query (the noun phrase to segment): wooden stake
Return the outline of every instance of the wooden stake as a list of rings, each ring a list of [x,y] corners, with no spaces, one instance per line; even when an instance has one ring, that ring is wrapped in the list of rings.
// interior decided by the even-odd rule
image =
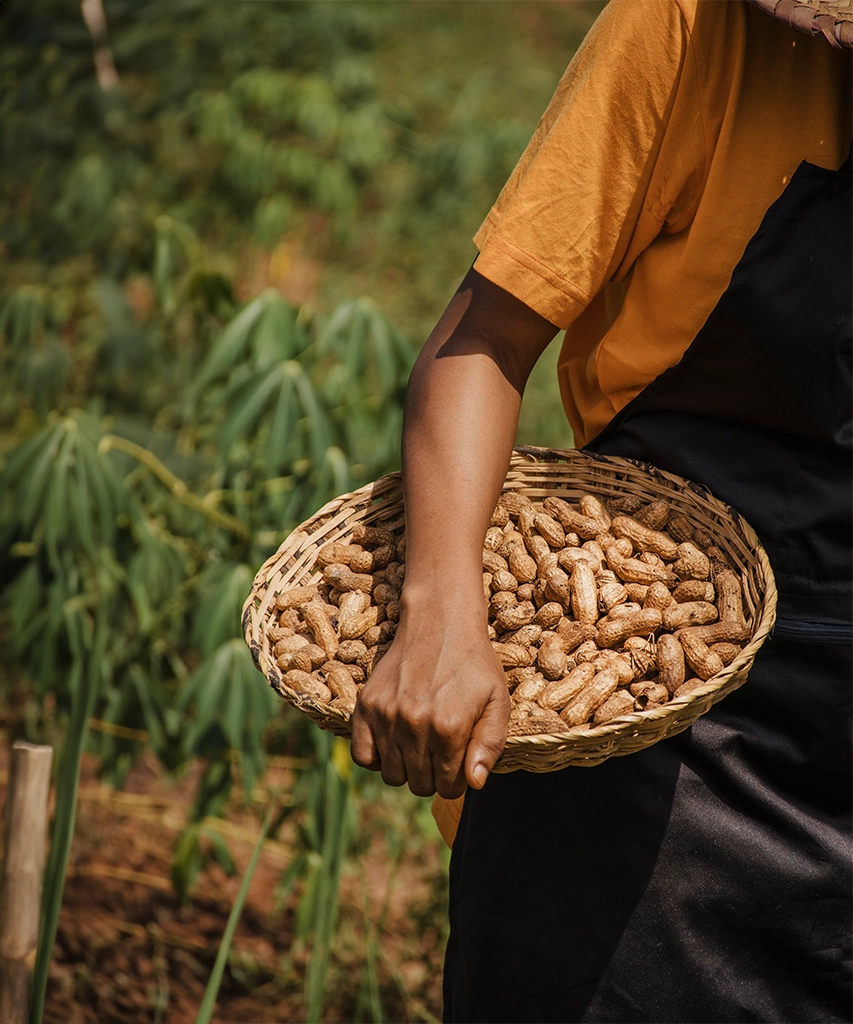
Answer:
[[[45,858],[48,802],[52,748],[18,741],[13,745],[4,819],[4,853],[0,882],[0,1023],[5,1024],[27,1024],[29,1016],[29,993],[37,946],[40,912],[40,902]]]

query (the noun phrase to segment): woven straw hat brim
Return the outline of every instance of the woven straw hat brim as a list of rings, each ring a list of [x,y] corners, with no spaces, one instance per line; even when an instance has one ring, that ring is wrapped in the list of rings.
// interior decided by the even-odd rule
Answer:
[[[834,47],[853,48],[853,0],[749,0],[766,13],[804,34],[823,38]]]

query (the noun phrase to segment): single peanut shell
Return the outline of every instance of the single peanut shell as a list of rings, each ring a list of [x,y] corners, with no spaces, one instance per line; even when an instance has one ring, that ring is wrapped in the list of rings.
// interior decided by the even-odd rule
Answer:
[[[499,631],[506,631],[515,630],[532,622],[535,612],[533,602],[525,601],[518,604],[505,607],[500,610],[495,617],[494,624]]]
[[[303,620],[312,634],[317,645],[324,649],[328,661],[335,658],[339,641],[337,635],[323,604],[319,602],[302,605],[301,612]]]
[[[709,646],[711,652],[719,656],[724,666],[728,666],[738,657],[741,652],[741,648],[737,645],[733,643],[720,642]]]
[[[361,573],[354,573],[348,566],[336,563],[325,567],[324,572],[324,580],[331,586],[344,591],[361,591],[369,595],[373,589],[374,581],[372,575]]]
[[[574,658],[578,664],[595,661],[599,657],[601,650],[595,640],[591,639],[583,642],[577,647],[573,653]]]
[[[546,686],[546,682],[544,676],[539,673],[535,673],[526,677],[519,682],[512,694],[513,700],[518,701],[535,701],[540,693],[542,693]]]
[[[678,543],[692,540],[694,535],[694,528],[687,518],[679,514],[672,514],[666,524],[666,530]]]
[[[589,495],[585,495],[581,497],[579,504],[579,509],[582,514],[598,523],[600,533],[605,533],[609,532],[611,523],[611,517],[603,505],[595,496]]]
[[[508,559],[509,570],[519,583],[532,582],[537,577],[537,568],[535,559],[528,555],[520,546],[516,546],[511,552]]]
[[[568,609],[571,598],[569,579],[568,575],[560,570],[550,575],[545,583],[545,596],[549,602],[555,602],[560,604],[564,610]]]
[[[653,681],[642,681],[632,683],[629,688],[630,693],[636,698],[641,696],[645,696],[648,702],[652,702],[658,704],[666,703],[669,699],[670,695],[666,686],[661,683],[656,683]]]
[[[536,612],[532,621],[544,629],[556,626],[559,622],[563,615],[563,606],[558,602],[550,602],[543,604]]]
[[[500,528],[506,525],[510,520],[509,510],[506,507],[499,504],[493,512],[490,518],[490,525]]]
[[[586,563],[580,560],[574,567],[570,583],[572,609],[576,620],[581,623],[591,625],[595,624],[599,617],[598,610],[598,598],[593,569]]]
[[[343,698],[351,702],[354,708],[358,692],[351,673],[347,667],[338,663],[333,663],[326,673],[326,684],[334,697]]]
[[[581,664],[563,677],[548,684],[541,691],[537,701],[541,707],[551,710],[560,710],[573,700],[593,679],[595,675],[595,670],[591,664]]]
[[[685,660],[684,649],[679,641],[670,634],[663,634],[658,638],[656,646],[656,659],[659,680],[666,688],[672,695],[685,680]]]
[[[698,677],[692,677],[680,685],[673,695],[674,698],[679,698],[687,695],[705,685],[705,680]]]
[[[726,569],[715,574],[715,583],[717,594],[717,603],[720,621],[743,621],[743,611],[742,588],[739,580],[733,571]]]
[[[674,586],[677,582],[677,577],[671,572],[654,567],[634,558],[625,558],[611,566],[619,577],[626,582],[642,583],[647,586],[656,581],[660,581],[669,586]],[[615,550],[611,547],[608,551],[608,564],[611,564],[610,553]]]
[[[502,571],[508,570],[508,564],[506,560],[495,552],[484,548],[482,558],[483,569],[493,574]]]
[[[645,506],[636,513],[634,517],[637,521],[651,529],[657,531],[662,531],[667,524],[671,514],[671,508],[668,502],[662,499],[658,499]]]
[[[676,573],[680,580],[707,580],[710,573],[710,560],[694,543],[688,541],[677,545],[678,556],[672,567],[672,571]]]
[[[354,664],[360,656],[366,653],[366,645],[360,640],[350,639],[348,640],[342,640],[338,646],[336,657],[338,661],[348,665]]]
[[[534,527],[546,541],[551,548],[562,549],[565,545],[565,531],[561,524],[549,514],[541,512],[534,517]]]
[[[553,515],[563,527],[566,532],[573,532],[585,539],[591,539],[601,532],[599,525],[596,521],[576,511],[566,502],[562,499],[554,497],[547,497],[543,503],[544,508]]]
[[[515,591],[518,586],[518,579],[508,570],[504,571],[502,570],[493,574],[492,585],[495,592],[502,591]]]
[[[673,604],[674,600],[671,593],[664,583],[658,580],[649,585],[642,606],[645,608],[656,608],[662,612]]]
[[[283,681],[288,688],[303,693],[320,702],[328,704],[332,698],[331,692],[327,686],[306,671],[294,670],[285,673]]]
[[[489,603],[489,616],[492,620],[502,608],[510,607],[518,603],[517,598],[515,593],[507,591],[499,591],[494,593]]]
[[[365,553],[365,549],[359,544],[351,544],[341,541],[333,541],[323,545],[317,550],[316,561],[319,566],[324,567],[333,564],[351,565],[351,560],[357,555]]]
[[[316,600],[319,596],[316,585],[305,585],[291,588],[278,595],[276,599],[276,605],[279,610],[284,610],[296,608],[312,600]]]
[[[568,660],[567,656],[560,647],[553,645],[540,648],[537,655],[537,665],[545,678],[550,681],[561,679],[565,675]]]
[[[622,643],[628,636],[641,636],[653,633],[660,629],[662,622],[661,612],[657,609],[642,609],[629,616],[623,616],[611,621],[599,625],[597,641],[601,648],[610,648]]]
[[[650,551],[656,553],[665,561],[673,561],[678,555],[678,544],[665,533],[650,528],[627,516],[616,516],[611,523],[611,532],[617,537],[624,537],[631,541],[632,545],[640,551]]]
[[[609,582],[601,585],[599,592],[599,610],[606,614],[616,606],[625,602],[628,600],[628,593],[623,584],[616,582]]]
[[[598,673],[584,688],[563,710],[560,715],[564,723],[570,727],[583,724],[593,713],[618,687],[618,675],[612,668],[608,668]]]
[[[614,719],[634,712],[634,699],[631,694],[623,690],[617,690],[594,712],[593,719],[594,725],[602,725]]]
[[[638,603],[642,605],[647,597],[649,586],[637,583],[626,582],[624,585],[630,601]]]
[[[693,602],[675,603],[663,611],[663,625],[666,630],[675,631],[690,626],[702,625],[718,621],[718,611],[716,605],[701,601]]]
[[[275,644],[273,652],[276,658],[288,656],[302,647],[307,645],[312,642],[312,638],[303,633],[294,633],[289,636],[281,639]]]
[[[714,585],[709,581],[687,580],[678,584],[672,594],[674,600],[679,603],[695,601],[704,601],[713,602],[717,599]]]
[[[685,631],[680,631],[676,636],[684,649],[686,661],[693,670],[696,676],[708,680],[723,669],[723,663],[719,656],[711,652],[706,644],[695,636]]]
[[[498,505],[506,508],[510,515],[517,516],[525,505],[531,505],[530,499],[525,495],[517,491],[504,491],[500,496],[498,500]]]
[[[612,607],[606,618],[606,621],[613,621],[628,616],[633,616],[636,612],[641,610],[641,606],[632,602],[627,601]]]
[[[607,499],[607,505],[608,509],[612,515],[624,515],[633,516],[643,508],[644,503],[637,495],[625,495],[619,497]]]
[[[357,524],[353,529],[351,535],[353,542],[360,544],[366,548],[373,549],[383,546],[397,544],[397,538],[391,531],[381,527],[377,527],[361,524]]]
[[[494,552],[500,547],[503,542],[503,531],[498,527],[492,526],[487,529],[484,541],[484,549],[489,551]]]
[[[751,634],[749,626],[742,621],[727,620],[700,626],[689,627],[681,631],[691,635],[707,644],[711,644],[719,642],[733,642],[738,643],[748,640]]]
[[[564,651],[569,655],[583,642],[595,639],[597,632],[594,626],[574,621],[565,617],[557,624],[556,631],[562,642]]]
[[[512,632],[503,634],[500,641],[509,644],[515,644],[525,648],[529,648],[538,642],[542,633],[542,628],[534,623],[531,623]],[[531,653],[531,657],[535,657],[535,651]]]
[[[366,631],[380,622],[385,616],[385,609],[377,606],[371,606],[365,611],[356,615],[342,614],[338,626],[339,633],[342,640],[361,638]]]
[[[506,667],[516,667],[529,665],[535,655],[531,656],[528,649],[516,644],[498,643],[491,643],[502,664]]]

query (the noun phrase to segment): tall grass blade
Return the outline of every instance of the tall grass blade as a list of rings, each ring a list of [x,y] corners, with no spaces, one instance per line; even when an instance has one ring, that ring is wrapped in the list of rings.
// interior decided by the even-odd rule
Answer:
[[[70,848],[73,836],[81,758],[85,745],[99,687],[98,673],[103,663],[107,638],[107,625],[104,607],[99,610],[93,647],[87,666],[79,653],[73,660],[69,690],[73,697],[72,714],[57,782],[56,808],[44,884],[41,924],[31,991],[30,1010],[30,1024],[41,1024],[43,1012],[49,968],[59,920]]]
[[[325,799],[323,837],[319,873],[313,946],[306,977],[307,1024],[320,1024],[325,994],[325,986],[334,929],[337,916],[341,867],[347,847],[347,823],[349,815],[348,801],[352,791],[350,761],[346,741],[336,737],[325,773]]]
[[[210,1024],[215,1007],[218,994],[233,939],[269,828],[277,809],[277,798],[273,798],[266,815],[249,863],[241,883],[240,889],[231,910],[224,934],[217,955],[213,970],[209,979],[196,1019],[196,1024]]]

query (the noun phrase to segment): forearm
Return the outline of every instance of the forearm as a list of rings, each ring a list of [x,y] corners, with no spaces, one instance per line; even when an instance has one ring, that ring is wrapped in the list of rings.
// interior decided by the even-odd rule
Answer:
[[[403,461],[407,523],[407,575],[404,599],[407,606],[418,605],[440,594],[445,605],[458,605],[472,617],[475,612],[485,628],[485,607],[482,597],[482,549],[485,532],[507,470],[520,406],[520,396],[489,356],[477,350],[475,340],[457,336],[445,345],[430,344],[423,354],[410,382],[403,441]]]
[[[400,619],[394,642],[361,691],[353,720],[353,756],[358,764],[380,769],[386,782],[399,785],[405,782],[419,795],[459,796],[467,782],[481,787],[505,743],[509,701],[503,670],[487,636],[487,611],[482,589],[482,546],[489,519],[505,477],[515,432],[523,387],[530,369],[556,329],[517,300],[471,270],[427,342],[410,379],[404,428],[403,461],[407,530],[407,564]]]
[[[403,464],[407,521],[407,574],[403,605],[411,608],[433,601],[439,592],[445,609],[471,623],[479,619],[485,629],[486,611],[482,596],[482,546],[489,519],[505,478],[516,430],[523,388],[533,364],[555,329],[538,317],[532,345],[527,325],[513,325],[511,317],[499,315],[506,295],[471,271],[423,348],[409,382],[403,438]],[[496,323],[484,320],[475,306],[485,298],[496,308]],[[505,335],[515,330],[522,334],[516,348]]]

